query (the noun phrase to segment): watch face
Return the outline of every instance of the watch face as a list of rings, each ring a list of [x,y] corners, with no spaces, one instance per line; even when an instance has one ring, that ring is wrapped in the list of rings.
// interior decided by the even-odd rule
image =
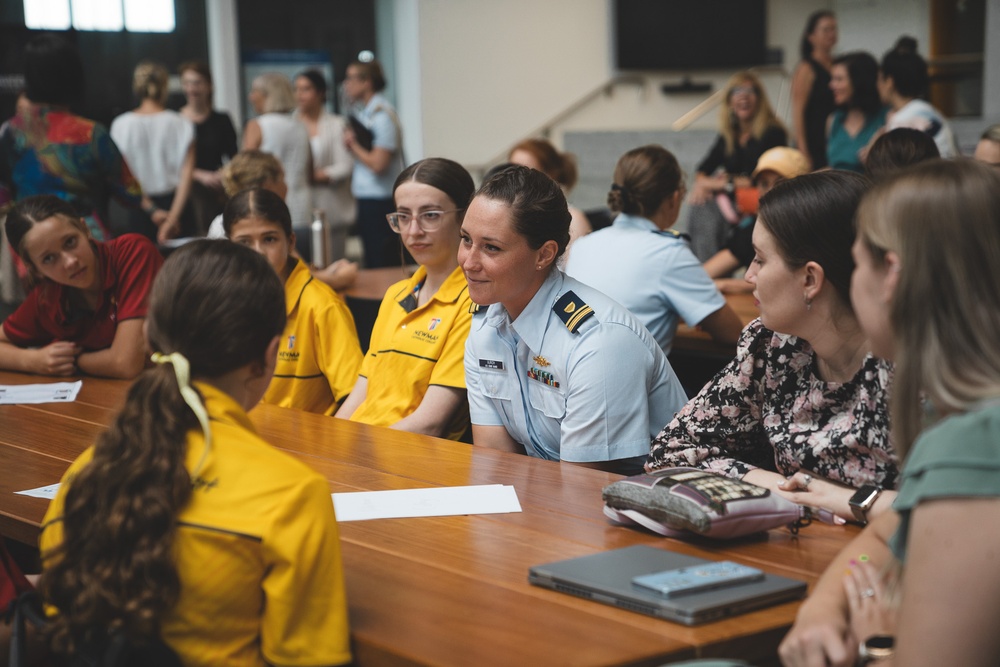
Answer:
[[[849,500],[849,505],[856,521],[862,524],[867,523],[867,511],[874,503],[881,492],[880,488],[870,485],[866,485],[858,489]]]
[[[859,651],[859,657],[866,662],[880,660],[892,656],[894,647],[894,637],[890,635],[873,635],[860,644]]]
[[[880,490],[876,487],[867,485],[862,487],[854,494],[850,500],[850,504],[853,506],[857,506],[863,509],[867,509],[874,501],[880,493]]]

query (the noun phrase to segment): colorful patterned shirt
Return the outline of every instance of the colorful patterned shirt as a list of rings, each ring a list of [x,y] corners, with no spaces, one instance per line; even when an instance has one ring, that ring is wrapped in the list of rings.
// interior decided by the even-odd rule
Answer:
[[[866,484],[894,489],[898,481],[898,458],[889,440],[888,394],[892,373],[890,364],[868,355],[852,380],[842,383],[827,382],[817,376],[816,355],[807,341],[771,331],[756,320],[748,325],[739,340],[736,358],[696,395],[653,440],[646,468],[651,469],[674,466],[694,466],[739,479],[757,466],[787,476],[801,469],[855,487]]]
[[[0,129],[0,190],[7,189],[9,197],[17,201],[34,195],[53,194],[74,204],[81,217],[85,219],[95,240],[107,239],[106,212],[107,199],[112,196],[128,207],[139,208],[143,191],[104,126],[59,108],[33,104],[27,112],[14,117]]]

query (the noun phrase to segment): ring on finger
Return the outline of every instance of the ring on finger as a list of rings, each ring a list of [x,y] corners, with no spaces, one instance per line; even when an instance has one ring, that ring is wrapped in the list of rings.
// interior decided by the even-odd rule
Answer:
[[[807,490],[812,480],[813,480],[813,476],[807,473],[803,473],[802,477],[803,481],[802,487]]]
[[[861,591],[859,596],[863,599],[866,598],[874,597],[876,591],[872,588],[868,588],[862,591]]]

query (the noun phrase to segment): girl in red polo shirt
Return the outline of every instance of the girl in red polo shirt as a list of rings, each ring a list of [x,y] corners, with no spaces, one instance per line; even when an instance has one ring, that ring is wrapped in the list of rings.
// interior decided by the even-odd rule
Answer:
[[[70,204],[52,195],[41,195],[22,200],[9,212],[5,226],[8,241],[30,270],[35,285],[25,301],[0,327],[0,368],[47,375],[70,375],[79,372],[101,376],[129,379],[136,376],[144,367],[145,349],[142,330],[151,284],[163,261],[156,248],[150,241],[137,234],[128,234],[108,242],[90,240],[86,225]]]

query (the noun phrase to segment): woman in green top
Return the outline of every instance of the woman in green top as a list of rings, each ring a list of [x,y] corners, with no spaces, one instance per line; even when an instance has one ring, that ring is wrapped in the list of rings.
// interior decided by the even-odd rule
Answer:
[[[878,665],[995,665],[1000,651],[1000,569],[996,561],[1000,546],[1000,484],[1000,289],[1000,173],[971,161],[934,160],[902,172],[873,189],[859,208],[852,297],[859,321],[870,336],[874,353],[896,359],[892,414],[896,448],[907,457],[894,511],[881,514],[835,559],[799,612],[795,625],[779,650],[784,665],[852,665],[876,644],[894,644],[893,654]]]

